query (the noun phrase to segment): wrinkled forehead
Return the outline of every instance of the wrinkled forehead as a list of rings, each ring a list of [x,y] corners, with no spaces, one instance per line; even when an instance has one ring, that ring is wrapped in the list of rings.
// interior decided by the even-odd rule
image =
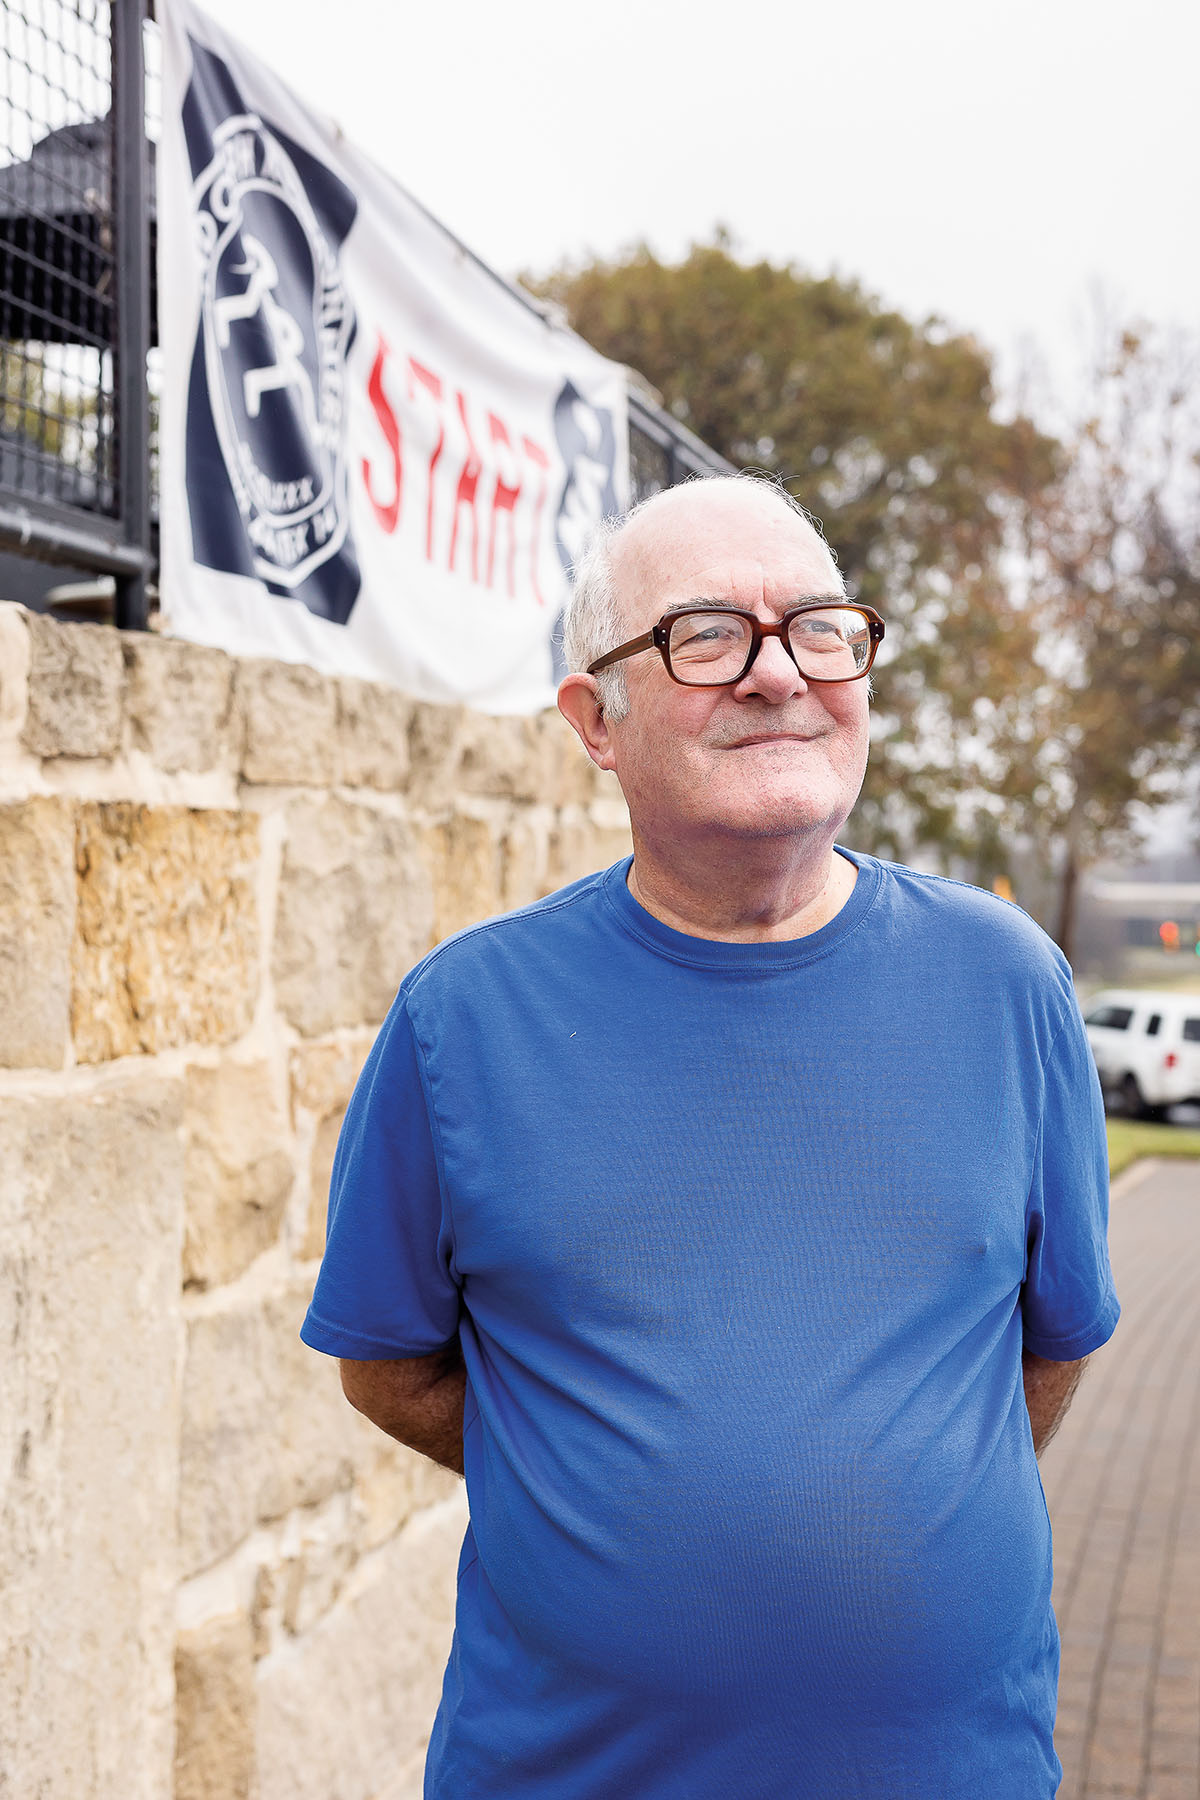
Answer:
[[[671,606],[695,597],[717,598],[750,608],[762,603],[778,611],[796,597],[841,591],[841,582],[828,547],[807,521],[768,489],[732,481],[704,483],[668,490],[639,512],[614,540],[612,565],[618,603],[630,631],[641,631]]]

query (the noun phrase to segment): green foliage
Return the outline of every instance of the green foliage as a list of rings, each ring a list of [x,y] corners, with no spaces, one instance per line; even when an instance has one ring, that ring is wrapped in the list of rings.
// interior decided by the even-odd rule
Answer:
[[[1043,862],[1058,864],[1061,886],[1057,936],[1070,953],[1076,883],[1090,862],[1131,849],[1137,840],[1137,811],[1172,799],[1200,746],[1200,425],[1194,406],[1195,370],[1184,346],[1155,333],[1124,328],[1109,333],[1095,371],[1085,413],[1069,435],[1059,481],[1024,498],[1029,608],[1040,627],[1039,656],[1023,697],[1028,755],[1008,767],[1003,785],[1013,823],[1041,848]]]
[[[643,247],[625,262],[557,272],[536,286],[565,305],[572,324],[599,349],[639,370],[661,393],[669,410],[738,466],[770,468],[820,518],[866,600],[886,599],[895,578],[935,567],[958,573],[997,539],[996,496],[1054,474],[1053,447],[1026,419],[1003,425],[994,417],[990,359],[971,339],[949,336],[934,319],[919,325],[882,306],[853,282],[809,279],[792,267],[739,264],[719,245],[697,246],[682,265],[663,265]]]
[[[677,417],[736,465],[770,470],[821,521],[850,582],[889,622],[889,640],[877,674],[876,741],[866,788],[854,818],[854,842],[899,854],[919,843],[969,857],[984,877],[1004,867],[1002,822],[994,810],[974,804],[980,783],[997,773],[993,743],[1018,734],[1024,721],[1012,695],[1034,652],[1036,621],[1014,604],[1003,576],[1003,555],[1022,496],[1049,486],[1058,472],[1057,446],[1023,417],[1004,423],[995,415],[990,358],[971,338],[950,335],[935,319],[916,323],[883,306],[854,282],[809,278],[794,267],[738,263],[720,237],[672,267],[641,248],[623,261],[558,271],[532,286],[563,304],[574,327],[601,351],[641,371]]]

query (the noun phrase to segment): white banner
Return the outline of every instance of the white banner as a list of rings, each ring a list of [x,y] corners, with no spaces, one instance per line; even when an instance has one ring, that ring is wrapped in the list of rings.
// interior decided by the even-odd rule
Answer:
[[[398,186],[188,0],[159,0],[163,36],[162,129],[158,170],[158,297],[162,371],[159,436],[162,600],[168,630],[236,653],[275,657],[391,683],[422,699],[463,701],[488,712],[531,712],[550,703],[560,671],[556,638],[570,566],[594,522],[628,503],[628,444],[624,373],[565,329],[549,325],[464,250]]]

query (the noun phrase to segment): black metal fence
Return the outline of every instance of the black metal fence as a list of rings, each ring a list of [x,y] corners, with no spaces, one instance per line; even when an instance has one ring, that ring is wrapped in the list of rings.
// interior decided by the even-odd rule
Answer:
[[[686,479],[691,475],[730,473],[733,466],[660,407],[633,391],[629,397],[629,446],[632,498],[636,503]]]
[[[150,337],[150,158],[144,123],[143,0],[0,0],[0,487],[0,550],[116,577],[118,623],[145,624],[145,582],[151,566],[146,366]]]

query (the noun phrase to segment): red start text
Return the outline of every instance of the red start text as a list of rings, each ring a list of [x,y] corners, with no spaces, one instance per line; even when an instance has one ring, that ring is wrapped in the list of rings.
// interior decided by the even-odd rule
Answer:
[[[497,412],[473,408],[462,388],[450,388],[439,373],[412,356],[396,356],[380,333],[368,383],[368,398],[388,452],[377,465],[364,456],[360,468],[366,493],[381,530],[393,535],[407,517],[421,530],[426,559],[494,590],[499,576],[510,598],[526,587],[542,606],[546,604],[538,582],[538,556],[550,466],[548,451],[528,436],[511,431]]]

